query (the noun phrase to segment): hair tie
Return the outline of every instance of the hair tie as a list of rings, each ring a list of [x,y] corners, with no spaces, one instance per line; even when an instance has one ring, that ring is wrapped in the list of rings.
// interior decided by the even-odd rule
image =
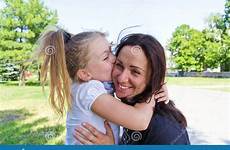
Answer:
[[[64,43],[67,43],[71,38],[71,34],[63,30]]]

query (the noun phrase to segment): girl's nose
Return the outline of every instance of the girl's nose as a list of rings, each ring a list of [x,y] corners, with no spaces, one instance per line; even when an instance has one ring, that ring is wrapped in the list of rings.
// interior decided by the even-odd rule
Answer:
[[[110,59],[111,63],[113,63],[114,64],[116,60],[116,57],[112,54],[111,53],[111,58]]]

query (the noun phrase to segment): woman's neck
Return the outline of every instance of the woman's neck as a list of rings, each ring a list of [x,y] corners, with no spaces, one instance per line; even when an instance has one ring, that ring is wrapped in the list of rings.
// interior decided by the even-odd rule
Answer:
[[[125,98],[121,99],[122,102],[126,104],[134,106],[136,102],[134,101],[132,100],[134,99],[126,99]]]

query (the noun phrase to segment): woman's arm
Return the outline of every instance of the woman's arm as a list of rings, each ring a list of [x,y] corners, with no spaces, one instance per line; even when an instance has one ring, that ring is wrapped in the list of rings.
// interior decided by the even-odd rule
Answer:
[[[104,124],[106,131],[106,133],[105,134],[99,131],[93,126],[87,123],[82,123],[82,127],[80,127],[76,128],[74,133],[73,136],[81,143],[85,145],[99,144],[102,145],[110,145],[115,144],[115,142],[112,129],[107,120],[106,122],[105,120]]]

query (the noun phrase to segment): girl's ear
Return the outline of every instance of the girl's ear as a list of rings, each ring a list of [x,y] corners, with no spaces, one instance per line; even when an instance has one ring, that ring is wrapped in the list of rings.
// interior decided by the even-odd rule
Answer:
[[[82,81],[88,81],[92,79],[92,77],[90,73],[85,69],[80,69],[76,72],[78,73],[76,74],[78,78]]]

